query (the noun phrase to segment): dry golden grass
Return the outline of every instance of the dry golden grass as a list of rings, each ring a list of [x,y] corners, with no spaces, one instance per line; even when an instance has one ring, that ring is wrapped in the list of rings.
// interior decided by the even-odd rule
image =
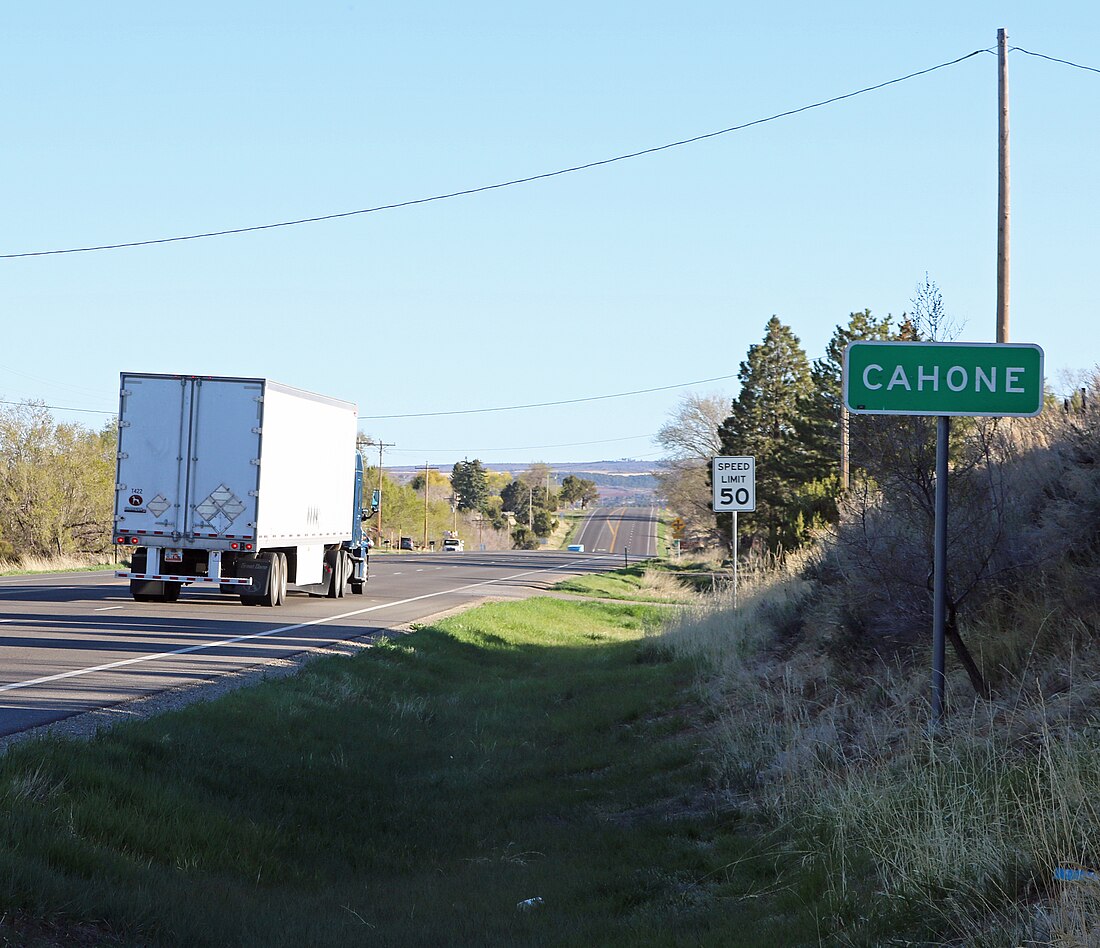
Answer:
[[[77,555],[46,557],[42,556],[24,556],[9,560],[0,560],[0,574],[39,573],[75,571],[109,567],[113,565],[110,553],[97,556],[89,555]]]
[[[1100,868],[1100,730],[1095,717],[1100,699],[1100,647],[1085,647],[1068,662],[1054,651],[1033,650],[1013,688],[1007,680],[993,702],[978,701],[961,671],[950,672],[951,715],[931,737],[928,718],[929,671],[925,662],[837,662],[828,655],[815,622],[822,606],[804,573],[805,561],[789,560],[768,571],[750,572],[735,610],[728,589],[668,618],[662,640],[674,653],[697,661],[699,692],[712,711],[709,737],[715,774],[732,790],[749,796],[778,820],[801,823],[820,842],[813,856],[828,866],[838,902],[870,890],[881,894],[883,905],[915,904],[950,928],[985,934],[988,944],[1100,945],[1100,881],[1054,882],[1056,867]]]

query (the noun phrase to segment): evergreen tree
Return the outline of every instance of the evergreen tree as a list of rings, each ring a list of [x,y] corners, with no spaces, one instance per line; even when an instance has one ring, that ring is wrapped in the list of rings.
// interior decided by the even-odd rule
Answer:
[[[471,461],[458,461],[453,467],[451,477],[452,488],[458,509],[463,510],[484,510],[489,497],[489,489],[488,474],[479,459]]]
[[[800,448],[796,462],[800,476],[809,483],[838,475],[840,461],[843,354],[850,342],[862,340],[888,340],[896,337],[891,331],[891,317],[874,318],[868,308],[861,312],[851,312],[847,326],[837,325],[827,346],[825,356],[814,361],[811,371],[811,387],[798,409],[797,431]],[[849,418],[849,426],[862,420]]]
[[[799,539],[792,502],[799,481],[796,438],[799,413],[810,392],[812,383],[809,362],[797,336],[774,315],[768,322],[763,341],[750,347],[746,360],[741,363],[739,374],[741,389],[719,431],[723,453],[727,455],[751,455],[756,457],[756,511],[746,525],[747,531],[764,540],[770,548],[796,545]]]

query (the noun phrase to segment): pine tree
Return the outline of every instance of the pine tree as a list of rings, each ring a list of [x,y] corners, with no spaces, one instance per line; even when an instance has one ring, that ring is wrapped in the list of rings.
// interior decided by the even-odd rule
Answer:
[[[459,461],[454,464],[451,476],[451,483],[458,510],[483,510],[489,498],[488,474],[479,459],[471,461]]]
[[[868,308],[861,312],[851,312],[847,326],[836,326],[823,357],[815,360],[811,370],[812,387],[799,408],[797,425],[800,448],[797,463],[800,474],[806,482],[822,480],[836,475],[839,471],[841,430],[842,380],[844,354],[849,342],[863,340],[888,340],[896,337],[891,331],[891,317],[874,318]]]
[[[731,407],[731,413],[718,430],[724,455],[751,455],[756,457],[756,512],[749,519],[746,531],[764,540],[771,549],[794,545],[800,540],[793,503],[793,495],[800,481],[797,436],[799,416],[813,385],[809,362],[797,336],[774,315],[768,322],[763,342],[751,346],[739,372],[741,390]]]

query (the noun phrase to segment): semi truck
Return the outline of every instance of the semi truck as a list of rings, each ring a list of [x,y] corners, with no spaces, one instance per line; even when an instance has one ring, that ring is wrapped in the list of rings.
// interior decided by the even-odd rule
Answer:
[[[363,506],[363,459],[357,448],[357,405],[301,390],[267,379],[125,372],[121,374],[114,544],[130,554],[130,568],[114,575],[129,580],[132,597],[139,602],[174,602],[185,585],[238,596],[245,606],[281,606],[290,590],[334,598],[361,593],[369,575],[368,542],[363,523],[375,512]]]

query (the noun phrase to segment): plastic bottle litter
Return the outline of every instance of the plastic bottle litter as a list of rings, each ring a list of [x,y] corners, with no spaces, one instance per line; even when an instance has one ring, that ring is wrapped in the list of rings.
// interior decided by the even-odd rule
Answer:
[[[520,911],[526,911],[538,908],[544,906],[544,901],[542,897],[535,897],[523,900],[517,903],[516,908]]]

